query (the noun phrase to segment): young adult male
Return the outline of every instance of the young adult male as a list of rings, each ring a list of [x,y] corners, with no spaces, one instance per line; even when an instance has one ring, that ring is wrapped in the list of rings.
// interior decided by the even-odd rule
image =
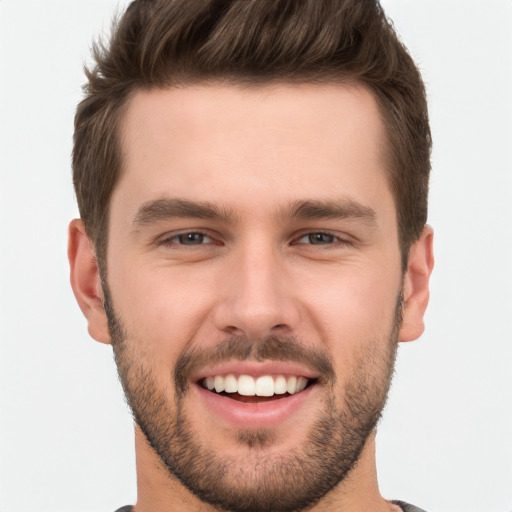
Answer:
[[[135,512],[192,511],[418,511],[415,506],[384,500],[378,489],[375,464],[375,429],[389,389],[398,341],[413,341],[422,333],[432,262],[432,230],[426,225],[430,138],[424,89],[419,73],[375,0],[190,1],[186,0],[135,0],[118,23],[108,45],[95,47],[96,66],[92,70],[75,120],[74,180],[81,216],[70,224],[71,283],[93,338],[113,346],[121,380],[135,419],[138,496]]]

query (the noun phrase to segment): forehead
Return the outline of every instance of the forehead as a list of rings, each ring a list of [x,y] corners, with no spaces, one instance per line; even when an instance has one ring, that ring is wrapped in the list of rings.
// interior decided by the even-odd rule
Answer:
[[[330,199],[342,195],[357,200],[378,199],[383,193],[390,197],[384,165],[384,149],[385,133],[377,103],[371,93],[361,86],[286,84],[247,88],[223,84],[190,86],[160,90],[139,91],[130,100],[122,124],[123,173],[112,197],[137,194],[139,203],[167,196],[222,203],[230,207],[250,210],[276,206],[279,202],[304,199]]]

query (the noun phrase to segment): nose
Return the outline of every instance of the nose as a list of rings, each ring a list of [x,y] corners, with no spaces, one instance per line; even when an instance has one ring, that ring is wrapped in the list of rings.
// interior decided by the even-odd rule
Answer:
[[[298,302],[294,297],[293,279],[286,267],[283,257],[270,249],[249,248],[232,255],[219,288],[214,314],[216,328],[230,335],[242,335],[252,339],[260,339],[266,336],[278,334],[292,335],[296,329],[300,318],[300,312]]]

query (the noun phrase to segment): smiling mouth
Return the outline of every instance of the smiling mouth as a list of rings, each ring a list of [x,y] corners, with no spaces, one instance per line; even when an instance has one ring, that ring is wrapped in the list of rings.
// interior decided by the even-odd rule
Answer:
[[[204,388],[213,393],[244,403],[258,403],[282,399],[299,393],[315,383],[317,379],[309,379],[303,376],[265,375],[257,377],[243,374],[238,376],[231,374],[206,377],[200,380],[199,384]]]

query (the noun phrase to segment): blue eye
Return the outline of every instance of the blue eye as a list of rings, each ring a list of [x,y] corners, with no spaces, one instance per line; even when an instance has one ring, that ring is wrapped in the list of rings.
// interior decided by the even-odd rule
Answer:
[[[214,240],[212,238],[202,233],[196,232],[187,232],[189,233],[184,233],[173,236],[163,241],[164,244],[177,244],[187,246],[203,245],[204,244],[210,243]]]
[[[309,233],[303,236],[298,239],[298,243],[317,245],[325,245],[332,244],[337,241],[338,241],[336,236],[326,233],[318,232],[313,233]]]

